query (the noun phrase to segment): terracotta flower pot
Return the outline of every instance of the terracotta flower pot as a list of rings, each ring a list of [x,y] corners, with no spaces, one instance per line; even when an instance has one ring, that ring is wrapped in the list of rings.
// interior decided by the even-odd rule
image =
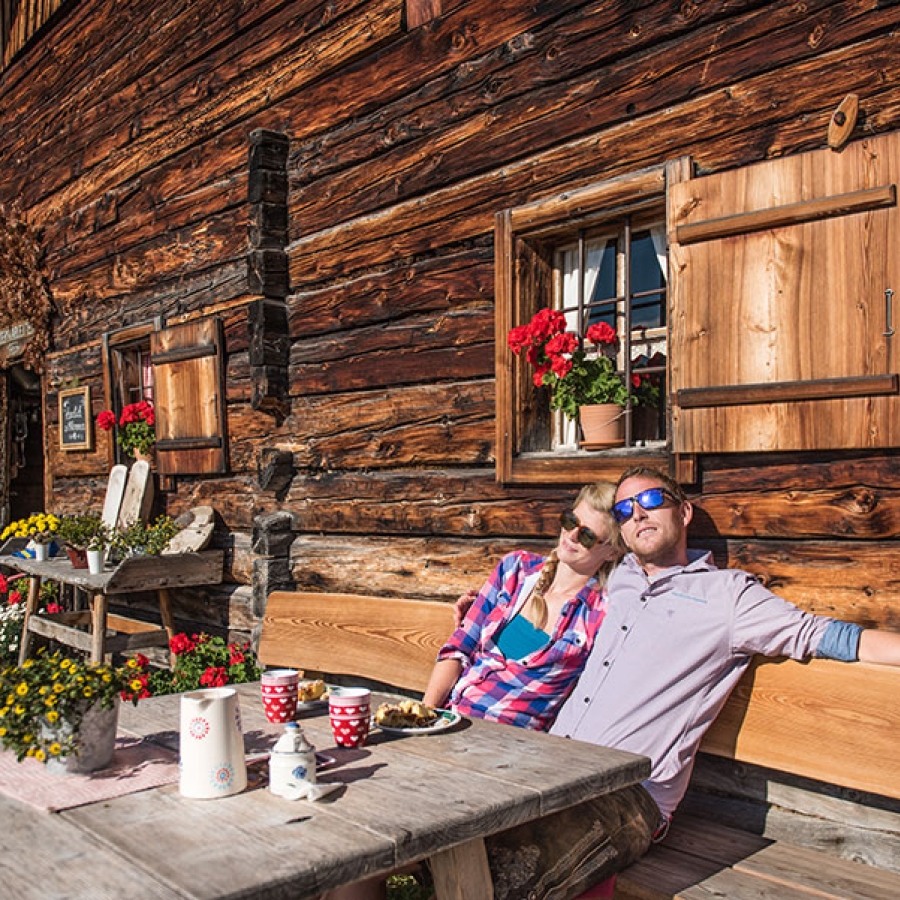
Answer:
[[[151,447],[148,451],[145,452],[135,448],[134,453],[134,457],[135,461],[145,460],[153,469],[156,459],[156,454],[155,447]]]
[[[584,438],[583,445],[592,448],[624,446],[624,434],[625,420],[623,407],[612,403],[604,404],[587,405],[579,408],[579,418]]]
[[[68,557],[73,567],[77,569],[85,569],[88,567],[86,550],[81,548],[75,548],[68,546],[65,548]]]

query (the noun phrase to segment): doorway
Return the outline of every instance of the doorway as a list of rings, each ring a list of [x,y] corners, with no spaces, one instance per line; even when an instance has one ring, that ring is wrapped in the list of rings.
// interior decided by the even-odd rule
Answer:
[[[6,474],[8,487],[3,519],[3,524],[44,510],[45,494],[44,474],[45,470],[43,428],[43,405],[40,376],[15,363],[7,372],[7,399],[8,421],[7,459]]]

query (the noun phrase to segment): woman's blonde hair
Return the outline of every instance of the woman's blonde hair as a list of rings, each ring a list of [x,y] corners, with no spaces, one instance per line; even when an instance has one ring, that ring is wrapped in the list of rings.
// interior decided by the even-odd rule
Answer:
[[[604,586],[612,570],[624,556],[625,548],[618,524],[613,518],[611,510],[615,500],[616,486],[608,481],[597,481],[584,486],[576,497],[573,508],[584,502],[594,510],[604,515],[608,529],[607,541],[616,551],[615,557],[602,563],[595,574],[599,588]],[[555,547],[545,562],[530,599],[534,626],[539,629],[544,629],[547,623],[548,609],[543,595],[553,582],[558,566],[558,557]]]

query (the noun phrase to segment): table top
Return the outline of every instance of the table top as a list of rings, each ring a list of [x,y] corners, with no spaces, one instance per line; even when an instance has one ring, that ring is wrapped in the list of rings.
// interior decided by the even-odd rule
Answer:
[[[27,574],[112,595],[142,590],[154,590],[193,585],[217,584],[223,580],[224,553],[221,549],[180,554],[150,555],[130,557],[98,574],[90,574],[87,569],[74,568],[65,553],[44,561],[10,555],[0,555],[0,566],[5,566]]]
[[[326,709],[301,713],[298,720],[314,747],[335,759],[335,764],[319,774],[319,782],[341,782],[342,788],[321,802],[291,801],[272,795],[261,781],[239,794],[210,801],[182,798],[176,783],[52,814],[42,813],[0,796],[0,815],[9,824],[0,842],[11,858],[31,859],[12,895],[25,900],[60,898],[102,900],[132,896],[139,900],[220,900],[231,897],[259,900],[281,897],[312,898],[323,890],[392,869],[642,780],[650,772],[647,758],[504,725],[465,719],[452,730],[421,736],[392,736],[374,728],[365,747],[352,749],[334,747]],[[121,707],[120,730],[177,750],[180,695],[168,695]],[[257,683],[239,686],[246,749],[249,755],[269,750],[283,728],[265,721]]]

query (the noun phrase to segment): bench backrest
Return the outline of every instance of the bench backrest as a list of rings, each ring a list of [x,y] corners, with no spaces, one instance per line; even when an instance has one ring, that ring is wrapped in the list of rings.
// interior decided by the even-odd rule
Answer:
[[[281,591],[269,594],[262,625],[258,656],[262,664],[365,678],[412,691],[423,692],[439,651],[453,630],[453,605],[439,602],[353,595]]]
[[[743,678],[707,734],[701,747],[705,752],[846,787],[900,799],[900,668],[819,660],[802,663],[789,660],[757,660]],[[354,595],[299,592],[273,592],[268,598],[258,653],[263,664],[360,677],[419,692],[424,690],[437,653],[453,629],[453,607],[446,603]]]
[[[788,660],[757,660],[738,685],[706,735],[700,749],[713,754],[851,788],[900,799],[900,668],[814,659],[805,663]]]

